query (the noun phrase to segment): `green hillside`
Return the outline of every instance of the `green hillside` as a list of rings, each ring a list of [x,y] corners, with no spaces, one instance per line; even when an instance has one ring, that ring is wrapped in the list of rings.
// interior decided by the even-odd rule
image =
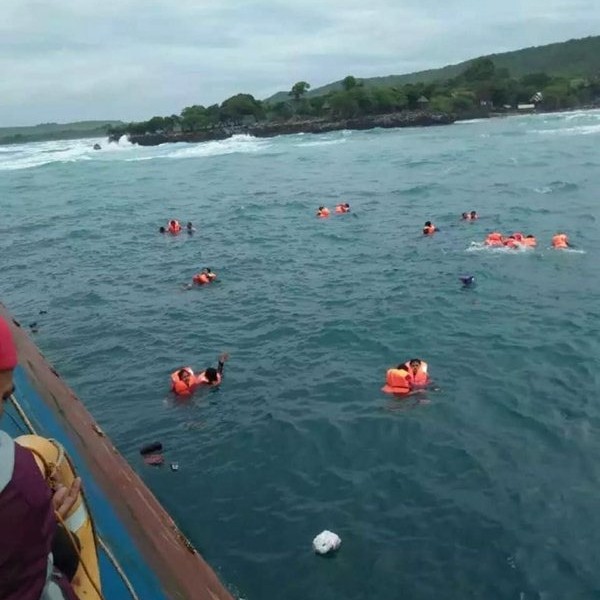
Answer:
[[[60,124],[56,123],[46,123],[33,126],[9,127],[0,128],[0,144],[21,143],[37,141],[44,141],[66,139],[74,139],[92,137],[99,137],[106,136],[108,127],[123,125],[122,121],[108,120],[96,120],[94,121],[84,121]]]
[[[580,76],[587,77],[600,74],[600,36],[595,36],[507,52],[479,57],[492,59],[497,68],[507,68],[513,77],[519,77],[532,73],[544,72],[552,76]],[[456,77],[476,59],[471,59],[464,62],[439,68],[402,75],[394,75],[361,79],[362,83],[367,87],[389,87],[400,86],[411,83],[428,83],[447,80]],[[342,89],[342,80],[311,90],[305,95],[309,97],[319,96]],[[279,92],[266,101],[273,103],[289,100],[289,92]]]

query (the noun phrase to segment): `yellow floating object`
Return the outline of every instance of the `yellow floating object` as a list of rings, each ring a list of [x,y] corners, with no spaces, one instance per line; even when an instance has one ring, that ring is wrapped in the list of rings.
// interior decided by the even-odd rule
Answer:
[[[100,580],[100,574],[95,532],[88,507],[81,491],[74,505],[64,518],[64,523],[73,536],[77,538],[80,544],[79,554],[80,560],[76,573],[71,583],[74,590],[80,600],[102,600]],[[37,464],[49,484],[61,484],[69,488],[76,477],[74,469],[62,445],[58,441],[34,435],[22,435],[15,439],[19,445],[32,451]]]

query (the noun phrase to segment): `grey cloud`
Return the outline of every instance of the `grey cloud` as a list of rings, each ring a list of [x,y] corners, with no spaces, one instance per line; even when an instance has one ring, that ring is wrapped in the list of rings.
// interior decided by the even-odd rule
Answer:
[[[221,0],[213,5],[197,0],[63,0],[53,3],[34,0],[4,0],[0,6],[0,96],[3,100],[0,125],[94,118],[141,119],[156,114],[171,114],[192,103],[212,104],[242,90],[262,98],[303,78],[315,86],[352,74],[361,77],[399,73],[441,66],[479,55],[596,34],[600,29],[600,14],[596,0],[522,0],[483,6],[481,0],[392,0],[308,0],[293,4],[286,0]]]

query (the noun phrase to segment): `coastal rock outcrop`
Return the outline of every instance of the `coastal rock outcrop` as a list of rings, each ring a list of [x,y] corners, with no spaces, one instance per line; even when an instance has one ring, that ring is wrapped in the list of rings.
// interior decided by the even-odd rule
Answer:
[[[128,135],[130,142],[136,144],[144,146],[153,146],[165,143],[184,142],[193,143],[226,139],[234,135],[246,134],[256,137],[272,137],[280,135],[304,133],[323,133],[342,130],[366,130],[376,128],[416,127],[452,124],[456,120],[454,116],[446,113],[433,113],[425,111],[415,111],[413,112],[402,112],[379,115],[372,115],[355,118],[331,120],[319,119],[293,120],[282,122],[261,122],[251,125],[241,125],[225,126],[193,132],[152,133]]]

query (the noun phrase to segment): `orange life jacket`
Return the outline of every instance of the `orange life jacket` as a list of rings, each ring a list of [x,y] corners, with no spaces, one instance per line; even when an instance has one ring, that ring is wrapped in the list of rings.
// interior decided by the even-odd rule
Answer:
[[[193,278],[193,282],[199,285],[209,284],[216,278],[216,274],[212,273],[197,273]]]
[[[171,374],[171,390],[176,394],[180,396],[189,396],[192,394],[196,381],[193,371],[190,367],[185,367],[184,369],[179,369]],[[187,383],[179,377],[179,371],[184,370],[188,372],[190,376]]]
[[[408,362],[404,364],[404,367],[409,374],[413,384],[419,386],[426,386],[429,382],[428,369],[428,365],[425,361],[421,361],[416,373],[413,373],[413,369],[410,367],[410,363]]]
[[[487,245],[493,246],[502,245],[502,234],[498,232],[493,232],[489,234],[488,234],[486,238],[485,243]]]
[[[552,237],[552,246],[555,248],[567,248],[568,246],[568,237],[564,234],[558,234]]]
[[[536,238],[535,237],[529,238],[530,237],[525,237],[524,239],[523,237],[522,243],[526,246],[531,247],[535,247],[537,244]]]
[[[205,371],[202,371],[195,379],[195,385],[208,385],[215,386],[221,384],[222,377],[220,373],[217,373],[217,382],[210,382],[206,376]]]
[[[386,384],[381,389],[383,392],[393,394],[405,394],[409,393],[411,389],[410,384],[410,374],[403,368],[399,369],[397,368],[393,368],[387,370],[386,377]]]
[[[349,211],[349,209],[344,205],[336,205],[335,212],[338,213],[345,213]]]
[[[323,209],[317,212],[317,216],[320,218],[325,218],[330,216],[330,210],[326,207],[323,208]]]
[[[173,234],[177,234],[181,232],[181,226],[177,220],[175,220],[171,223],[170,221],[167,231]]]
[[[427,226],[423,228],[423,234],[426,235],[431,235],[435,233],[436,231],[436,229],[434,225],[430,225],[432,226]]]
[[[503,245],[510,248],[517,248],[520,244],[518,240],[510,237],[503,240]]]

